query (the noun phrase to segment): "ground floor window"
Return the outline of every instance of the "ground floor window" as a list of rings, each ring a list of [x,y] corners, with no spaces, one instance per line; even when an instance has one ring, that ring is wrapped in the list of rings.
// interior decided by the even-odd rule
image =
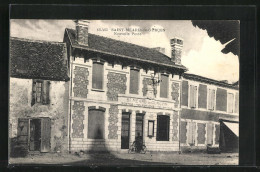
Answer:
[[[159,141],[169,141],[169,127],[170,117],[166,115],[158,115],[157,118],[157,135],[156,140]]]
[[[91,139],[104,139],[104,116],[105,112],[103,110],[97,109],[90,109],[88,112],[88,138]]]

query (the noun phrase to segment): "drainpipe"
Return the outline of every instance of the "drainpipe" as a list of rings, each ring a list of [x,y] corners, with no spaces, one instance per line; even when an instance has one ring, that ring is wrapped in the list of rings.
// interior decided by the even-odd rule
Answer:
[[[182,105],[181,106],[182,102],[182,76],[180,75],[181,82],[180,83],[180,100],[179,109],[180,107],[179,114],[179,154],[183,153],[181,151],[180,134],[181,136],[181,126],[180,128],[181,124],[181,119]]]
[[[69,153],[71,153],[71,120],[72,116],[71,114],[72,104],[71,100],[72,102],[72,95],[71,97],[72,93],[72,66],[73,68],[71,54],[72,54],[71,51],[72,50],[70,45],[70,56],[69,54],[70,58],[70,79],[69,83],[70,81],[69,88],[69,118],[68,122],[69,134],[68,132],[69,138],[69,145],[68,143],[69,149]]]

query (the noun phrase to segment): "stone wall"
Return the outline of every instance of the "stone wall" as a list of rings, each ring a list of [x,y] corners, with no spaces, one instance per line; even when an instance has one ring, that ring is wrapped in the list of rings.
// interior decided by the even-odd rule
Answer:
[[[171,96],[172,94],[172,100],[176,101],[175,102],[174,107],[177,108],[179,107],[179,93],[180,87],[179,83],[173,82],[172,83],[172,91]]]
[[[67,124],[68,122],[68,104],[69,98],[68,94],[69,86],[68,82],[58,81],[50,81],[50,88],[49,93],[50,103],[45,105],[41,104],[42,103],[37,103],[31,106],[32,94],[32,79],[26,79],[10,78],[10,102],[9,107],[10,109],[9,114],[9,118],[10,136],[11,140],[15,140],[17,136],[17,131],[18,119],[21,118],[29,119],[34,118],[40,118],[47,117],[51,119],[51,139],[50,137],[51,145],[51,151],[57,151],[66,152],[68,149],[68,132],[67,134],[68,128]]]
[[[173,139],[172,137],[173,141],[178,141],[178,118],[179,120],[178,116],[178,112],[177,111],[173,111],[173,123],[172,121],[173,129]]]
[[[109,129],[108,139],[118,139],[118,133],[117,135],[118,127],[118,113],[119,115],[118,105],[110,105],[109,114],[108,123],[109,121],[108,131]]]
[[[118,99],[118,94],[125,94],[126,88],[126,83],[127,79],[125,74],[121,74],[112,72],[109,72],[107,76],[108,81],[107,86],[107,99],[113,101],[117,101]]]
[[[87,98],[88,90],[88,86],[89,82],[88,79],[89,73],[88,68],[81,67],[77,66],[75,66],[74,73],[75,77],[74,75],[73,82],[74,83],[73,92],[75,97]]]
[[[73,110],[72,119],[73,120],[72,125],[72,131],[73,129],[72,136],[74,138],[84,138],[83,129],[84,131],[84,126],[83,122],[84,118],[84,113],[85,109],[84,102],[80,101],[75,101],[72,109]]]

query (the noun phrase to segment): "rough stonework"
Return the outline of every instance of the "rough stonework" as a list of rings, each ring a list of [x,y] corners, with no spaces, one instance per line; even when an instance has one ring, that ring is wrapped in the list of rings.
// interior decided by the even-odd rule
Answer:
[[[198,131],[198,136],[197,141],[198,139],[198,144],[204,144],[206,139],[205,137],[206,131],[205,126],[206,128],[206,125],[201,123],[199,123],[197,124],[198,128],[197,133]]]
[[[215,125],[215,137],[216,135],[215,140],[215,144],[219,144],[219,140],[220,130],[220,125]]]
[[[178,48],[174,48],[172,51],[172,61],[176,63],[174,64],[181,64],[181,58],[182,50]]]
[[[121,74],[112,72],[109,72],[107,76],[108,80],[107,87],[107,96],[108,100],[115,101],[119,100],[118,99],[118,94],[125,94],[126,88],[126,81],[127,79],[125,74]]]
[[[175,111],[173,113],[173,123],[172,121],[173,129],[173,139],[172,137],[173,141],[178,141],[178,113],[179,112]]]
[[[108,131],[109,129],[108,139],[118,139],[118,133],[117,135],[118,127],[118,112],[119,114],[118,106],[116,105],[111,105],[109,111],[109,116],[108,120],[109,122]]]
[[[74,138],[83,138],[84,136],[83,132],[84,126],[83,122],[84,118],[84,113],[85,109],[84,102],[80,101],[75,101],[73,106],[73,110],[72,119],[73,120],[72,127],[73,131],[72,136]]]
[[[75,66],[74,72],[75,76],[73,80],[74,85],[73,90],[75,98],[76,97],[87,98],[88,90],[87,85],[88,87],[88,79],[89,73],[88,68],[81,67]]]
[[[152,86],[154,89],[154,94],[156,97],[157,91],[157,87],[155,86],[154,88],[152,79],[148,78],[144,78],[143,81],[143,86],[142,93],[143,91],[143,96],[146,96],[147,95],[148,85],[152,85]]]
[[[172,83],[172,94],[171,92],[172,100],[176,101],[175,102],[175,105],[174,103],[175,108],[178,108],[179,106],[179,93],[180,87],[179,83],[173,82]]]

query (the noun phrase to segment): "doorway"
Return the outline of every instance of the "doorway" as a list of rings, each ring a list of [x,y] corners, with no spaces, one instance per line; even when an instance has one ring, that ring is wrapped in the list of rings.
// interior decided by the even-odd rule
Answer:
[[[40,151],[41,141],[41,120],[39,119],[34,119],[30,120],[30,133],[29,146],[29,150],[32,151]]]
[[[122,121],[121,136],[121,149],[129,149],[129,139],[130,135],[129,137],[130,133],[130,113],[122,113]]]

